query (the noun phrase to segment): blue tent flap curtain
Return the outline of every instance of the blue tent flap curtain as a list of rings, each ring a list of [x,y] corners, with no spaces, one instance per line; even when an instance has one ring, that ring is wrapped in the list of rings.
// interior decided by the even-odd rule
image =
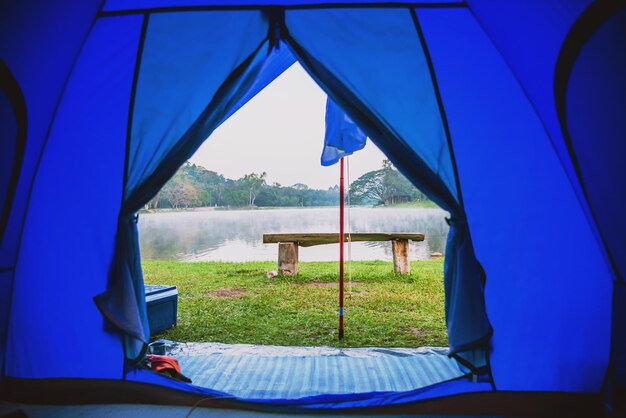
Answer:
[[[450,228],[444,277],[446,293],[446,320],[451,351],[455,354],[461,351],[484,350],[492,332],[484,307],[483,294],[484,276],[482,268],[474,256],[464,211],[458,191],[456,175],[452,160],[450,137],[446,118],[440,106],[440,100],[414,11],[400,10],[343,10],[287,11],[286,17],[289,39],[304,65],[327,91],[328,95],[339,94],[335,100],[345,103],[342,107],[408,178],[435,201],[451,213],[451,223],[454,227]],[[352,46],[350,34],[362,27],[368,27],[370,31],[362,46],[364,52]],[[405,159],[411,155],[413,165],[419,165],[420,170],[409,170]],[[485,360],[471,366],[477,369],[486,365]],[[469,357],[481,359],[485,357],[472,352]],[[421,137],[437,139],[425,143]],[[312,28],[324,28],[323,32],[314,32]],[[404,48],[394,48],[399,42]],[[399,109],[411,109],[402,113]],[[393,137],[397,143],[389,143]],[[385,94],[391,90],[393,95]],[[459,263],[463,269],[456,268]]]
[[[249,90],[262,64],[267,26],[263,13],[256,11],[239,12],[217,11],[219,12],[160,14],[149,19],[144,17],[142,36],[144,40],[142,52],[138,56],[135,97],[131,102],[132,118],[127,147],[124,195],[118,228],[118,241],[115,263],[118,269],[114,277],[115,282],[106,293],[96,296],[96,303],[105,316],[126,334],[126,354],[129,359],[138,360],[143,356],[150,333],[148,326],[140,262],[137,230],[133,214],[152,198],[183,162],[187,160],[202,142],[226,117],[230,108]],[[213,39],[225,31],[238,34],[219,44],[193,42],[198,39]],[[179,48],[182,43],[189,48]]]
[[[295,1],[111,0],[40,2],[4,2],[0,7],[0,373],[1,393],[18,393],[10,389],[65,379],[78,382],[118,382],[121,387],[138,383],[193,396],[222,396],[217,392],[165,379],[137,367],[149,340],[135,214],[214,130],[297,59],[337,106],[386,154],[396,167],[451,215],[444,279],[446,321],[451,352],[460,363],[485,374],[486,381],[453,380],[414,392],[352,393],[350,399],[320,398],[313,403],[321,408],[367,407],[473,393],[551,393],[599,402],[601,392],[610,411],[622,411],[625,394],[623,292],[626,247],[624,141],[626,2],[488,1]],[[263,399],[264,403],[287,404],[286,399]],[[37,397],[34,389],[24,399]]]

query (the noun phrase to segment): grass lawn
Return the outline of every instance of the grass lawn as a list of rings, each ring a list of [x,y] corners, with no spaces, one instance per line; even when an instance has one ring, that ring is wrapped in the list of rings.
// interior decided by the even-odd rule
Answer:
[[[276,269],[276,262],[248,262],[244,263],[202,262],[188,263],[168,261],[143,261],[145,283],[176,285],[179,291],[178,314],[178,325],[159,336],[180,341],[291,345],[369,346],[388,347],[446,346],[447,340],[444,317],[443,260],[412,261],[410,275],[402,276],[394,275],[392,262],[366,261],[352,263],[352,292],[349,292],[346,278],[345,338],[341,341],[337,340],[338,264],[334,262],[320,262],[300,263],[300,274],[296,277],[267,278],[266,273]]]

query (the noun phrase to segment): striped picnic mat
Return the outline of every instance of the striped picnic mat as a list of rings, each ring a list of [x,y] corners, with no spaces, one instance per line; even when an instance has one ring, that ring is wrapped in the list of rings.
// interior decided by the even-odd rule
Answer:
[[[188,343],[179,345],[171,354],[178,359],[184,374],[194,380],[192,384],[228,393],[240,398],[265,400],[270,399],[293,399],[324,394],[346,394],[393,391],[400,392],[414,390],[459,377],[463,375],[454,359],[447,358],[446,348],[395,349],[367,348],[293,347],[215,344],[211,343]]]

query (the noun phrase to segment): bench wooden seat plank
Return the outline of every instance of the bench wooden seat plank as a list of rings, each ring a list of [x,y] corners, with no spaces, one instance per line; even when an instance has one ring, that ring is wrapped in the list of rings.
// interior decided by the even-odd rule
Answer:
[[[326,244],[339,243],[339,233],[280,233],[278,234],[263,234],[263,243],[284,243],[289,242],[296,243],[302,247],[306,247]],[[388,233],[379,232],[375,233],[350,233],[351,242],[382,241],[406,240],[419,241],[424,241],[424,234],[420,233]],[[348,242],[349,238],[347,233],[343,242]]]

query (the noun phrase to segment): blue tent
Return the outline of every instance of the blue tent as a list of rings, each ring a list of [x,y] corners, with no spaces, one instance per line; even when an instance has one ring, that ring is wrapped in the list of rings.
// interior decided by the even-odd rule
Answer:
[[[149,337],[135,215],[222,121],[293,63],[293,55],[324,90],[411,181],[451,214],[445,270],[446,318],[451,355],[482,378],[479,382],[453,381],[413,393],[359,394],[286,403],[281,398],[266,402],[276,407],[306,408],[363,407],[402,403],[434,412],[463,400],[455,411],[493,411],[494,406],[548,405],[599,406],[603,398],[613,410],[626,398],[626,216],[626,117],[626,1],[612,1],[348,1],[63,0],[2,2],[0,14],[0,398],[38,401],[141,402],[194,404],[199,399],[220,394],[158,376],[138,367]]]

